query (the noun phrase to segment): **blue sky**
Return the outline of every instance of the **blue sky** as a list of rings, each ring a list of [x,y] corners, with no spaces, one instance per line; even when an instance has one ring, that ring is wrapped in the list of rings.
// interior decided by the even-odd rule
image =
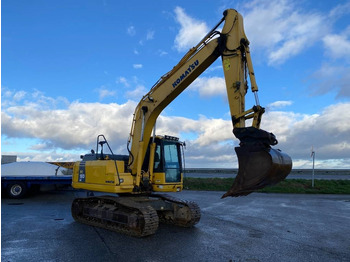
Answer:
[[[78,160],[80,154],[87,152],[93,147],[97,135],[103,132],[110,141],[115,152],[126,153],[126,142],[130,129],[133,111],[138,102],[160,77],[174,67],[189,48],[196,45],[201,39],[222,17],[222,12],[228,8],[234,8],[243,15],[247,37],[250,41],[252,57],[259,90],[260,103],[268,109],[263,117],[262,128],[274,133],[280,142],[277,147],[290,154],[294,161],[294,167],[311,168],[310,150],[312,146],[316,152],[317,168],[350,168],[350,100],[350,1],[296,1],[284,0],[220,1],[113,1],[106,0],[86,1],[14,1],[4,0],[1,6],[1,60],[2,154],[16,154],[21,161]],[[237,167],[237,159],[232,148],[239,143],[233,136],[220,59],[215,63],[172,103],[163,112],[158,120],[158,134],[167,134],[179,136],[187,142],[187,165],[194,167]],[[247,108],[252,106],[254,102],[249,92],[247,98]]]

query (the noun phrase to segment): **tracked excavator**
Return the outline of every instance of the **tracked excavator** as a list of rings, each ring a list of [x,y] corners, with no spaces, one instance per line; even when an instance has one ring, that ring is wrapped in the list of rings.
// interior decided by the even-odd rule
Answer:
[[[195,47],[191,48],[174,68],[160,78],[138,104],[133,115],[130,135],[127,144],[129,155],[115,155],[103,134],[97,137],[96,149],[85,155],[74,165],[72,186],[77,189],[110,193],[104,196],[93,196],[74,199],[71,209],[72,215],[76,221],[133,236],[141,237],[154,234],[160,222],[189,228],[199,222],[201,214],[198,205],[193,202],[179,199],[165,192],[180,192],[183,188],[183,165],[182,152],[184,143],[176,137],[156,135],[156,119],[165,107],[170,103],[216,60],[221,57],[234,133],[241,143],[235,149],[237,154],[239,169],[233,185],[222,197],[234,197],[246,195],[265,186],[275,184],[284,179],[291,172],[292,160],[288,155],[271,147],[277,144],[277,139],[273,134],[259,128],[264,108],[260,106],[257,93],[258,89],[255,78],[249,47],[249,42],[244,31],[242,16],[235,10],[229,9],[224,12],[221,20]],[[248,75],[250,79],[250,86],[255,98],[255,105],[249,110],[245,110],[245,98],[248,87]],[[251,126],[245,127],[246,119],[252,119]],[[224,22],[221,32],[216,30]],[[104,153],[104,148],[108,147],[108,153]]]

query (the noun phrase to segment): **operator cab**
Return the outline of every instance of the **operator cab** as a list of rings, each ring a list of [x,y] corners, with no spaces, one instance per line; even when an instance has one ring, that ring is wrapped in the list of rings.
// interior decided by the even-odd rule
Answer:
[[[180,186],[178,192],[182,189],[183,178],[182,177],[183,175],[182,148],[185,144],[179,140],[179,138],[171,136],[157,136],[155,139],[155,144],[156,144],[154,156],[153,176],[152,183],[156,191],[163,191],[161,190],[156,190],[164,188],[163,185],[175,184]],[[150,147],[148,147],[147,153],[144,161],[143,170],[148,170],[149,165]]]

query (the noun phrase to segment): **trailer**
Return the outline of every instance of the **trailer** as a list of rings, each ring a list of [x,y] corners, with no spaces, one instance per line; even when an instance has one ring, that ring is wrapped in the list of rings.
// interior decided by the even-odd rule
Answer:
[[[12,163],[6,164],[1,165],[1,179],[2,191],[6,193],[10,198],[22,198],[32,189],[37,189],[44,185],[71,185],[72,181],[72,171],[59,165],[42,162],[16,162]]]

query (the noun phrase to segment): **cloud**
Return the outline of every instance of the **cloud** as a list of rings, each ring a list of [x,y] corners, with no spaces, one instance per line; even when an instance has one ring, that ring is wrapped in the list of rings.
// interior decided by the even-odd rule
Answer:
[[[311,95],[321,95],[325,94],[329,92],[335,92],[337,98],[350,97],[350,90],[349,86],[350,80],[350,67],[345,64],[327,63],[323,63],[321,68],[314,72],[310,77],[311,82],[310,89]]]
[[[162,57],[163,56],[167,55],[169,53],[163,50],[159,49],[157,52],[159,55],[160,56]]]
[[[275,102],[268,104],[267,108],[268,107],[270,109],[274,109],[281,108],[292,105],[294,103],[291,101],[275,101]]]
[[[176,50],[179,52],[187,51],[190,48],[196,45],[210,30],[206,24],[206,23],[195,19],[186,14],[184,9],[180,7],[176,7],[174,11],[175,15],[176,22],[180,24],[180,29],[178,33],[175,38],[174,45]]]
[[[349,4],[338,5],[327,14],[316,11],[307,11],[298,6],[295,1],[287,0],[253,0],[242,5],[241,11],[244,18],[245,30],[250,41],[252,49],[259,50],[267,57],[267,61],[269,65],[277,65],[282,64],[293,57],[300,54],[318,42],[324,41],[326,44],[338,40],[340,45],[344,47],[343,51],[334,50],[334,52],[349,54],[348,49],[348,43],[347,39],[338,35],[327,35],[331,32],[333,23],[342,16],[346,15],[350,11],[345,11]],[[175,49],[180,52],[186,51],[197,44],[209,30],[209,28],[206,23],[190,16],[186,13],[184,9],[178,6],[174,9],[176,22],[180,24],[180,28],[178,33],[175,38],[174,45]],[[336,49],[338,45],[332,45],[332,48]]]
[[[151,30],[149,30],[147,31],[146,40],[153,40],[154,39],[155,31]]]
[[[9,89],[5,87],[2,87],[1,98],[1,105],[2,109],[4,109],[15,105],[20,106],[24,104],[31,107],[32,109],[39,108],[39,107],[43,109],[56,108],[66,107],[69,103],[68,99],[61,96],[54,98],[45,96],[43,92],[35,89],[31,92],[19,91],[14,91]],[[34,103],[30,101],[36,101]]]
[[[299,54],[319,40],[328,32],[330,26],[326,19],[326,15],[313,11],[305,11],[297,7],[295,2],[287,0],[273,0],[265,1],[255,0],[244,5],[243,12],[245,28],[248,38],[252,44],[252,49],[260,49],[266,52],[269,65],[281,64],[292,57]]]
[[[318,114],[311,115],[301,114],[297,114],[290,112],[283,112],[273,111],[266,113],[263,117],[262,128],[274,133],[280,142],[281,148],[289,153],[295,159],[300,159],[307,158],[310,152],[311,145],[315,147],[319,160],[344,159],[350,160],[350,148],[349,144],[350,138],[350,115],[344,113],[350,111],[350,102],[346,103],[340,103],[326,107]],[[349,168],[345,166],[344,168]]]
[[[128,91],[125,93],[125,97],[129,99],[139,100],[147,93],[147,89],[142,85],[137,85],[135,89]]]
[[[312,10],[310,11],[300,8],[297,2],[288,0],[256,0],[244,4],[242,11],[244,18],[246,32],[251,44],[253,50],[262,52],[267,59],[269,65],[279,65],[296,56],[299,55],[309,48],[318,44],[323,44],[324,50],[324,58],[320,68],[309,76],[310,84],[310,91],[311,95],[321,95],[331,92],[335,92],[337,98],[350,97],[350,89],[347,87],[350,79],[350,26],[346,25],[347,27],[338,33],[331,32],[336,30],[334,26],[337,23],[338,28],[342,26],[338,21],[350,13],[350,2],[337,5],[327,13]]]
[[[130,85],[129,81],[124,77],[119,77],[116,81],[117,84],[121,83],[122,84],[126,87],[129,87]]]
[[[16,92],[13,97],[14,100],[17,101],[21,100],[26,96],[26,92],[24,91],[18,91],[20,92]]]
[[[341,13],[340,9],[335,8],[327,14],[315,11],[306,11],[298,6],[298,4],[290,0],[255,0],[243,4],[241,10],[244,18],[245,30],[250,41],[253,49],[262,51],[266,57],[269,65],[277,65],[282,64],[291,58],[301,53],[323,39],[331,30],[335,14],[340,14],[344,15],[346,12]],[[196,19],[188,15],[183,8],[177,7],[174,9],[176,22],[180,24],[180,28],[174,43],[175,49],[180,52],[186,51],[197,44],[210,29],[205,22]]]
[[[310,88],[311,95],[322,95],[331,92],[336,92],[336,98],[350,97],[350,90],[349,86],[350,78],[350,26],[348,26],[338,34],[332,33],[326,34],[322,39],[324,50],[325,60],[321,65],[319,69],[310,76],[311,83]],[[349,10],[344,10],[341,8],[336,7],[331,12],[331,16],[337,14],[340,16],[350,12]],[[346,6],[350,7],[350,1]],[[342,4],[338,7],[344,7]]]
[[[136,34],[136,30],[134,26],[129,26],[127,29],[127,34],[130,36],[135,36]]]
[[[217,95],[222,96],[226,95],[226,86],[224,78],[220,77],[202,77],[198,78],[192,83],[191,88],[193,90],[197,90],[202,97],[216,96]]]
[[[28,96],[27,92],[23,91],[12,91],[5,87],[2,87],[1,90],[1,95],[2,99],[1,108],[6,107],[17,103],[24,99]]]
[[[88,150],[80,152],[58,152],[55,150],[47,151],[43,151],[41,148],[40,153],[36,152],[19,152],[11,151],[13,152],[8,152],[9,155],[17,155],[17,161],[24,161],[26,162],[31,161],[48,162],[63,161],[63,162],[67,161],[72,162],[81,160],[80,159],[80,155],[86,153],[87,153],[91,150]],[[90,148],[89,149],[95,148],[95,145],[91,144]]]
[[[170,117],[160,116],[157,122],[157,130],[163,134],[170,134],[178,137],[182,133],[196,133],[196,139],[191,142],[200,146],[207,146],[233,139],[232,129],[232,125],[231,121],[220,119],[209,118],[202,116],[197,120],[190,119],[182,117]]]
[[[347,60],[348,64],[350,61],[350,26],[349,26],[340,34],[329,34],[324,37],[323,40],[324,45],[326,50],[325,54],[329,56],[332,59],[343,59]]]
[[[127,99],[138,101],[148,92],[148,90],[136,76],[135,76],[130,79],[128,79],[124,77],[119,77],[116,81],[117,84],[121,84],[125,87],[124,96]],[[134,67],[136,69],[142,68],[142,64],[135,64]]]
[[[6,135],[7,139],[14,138],[30,138],[42,140],[44,144],[49,145],[58,149],[70,150],[78,148],[84,148],[94,140],[98,134],[102,133],[109,137],[114,141],[114,145],[126,141],[131,123],[131,116],[137,103],[129,101],[121,105],[114,103],[108,104],[71,102],[67,108],[63,109],[42,109],[39,103],[35,108],[31,106],[37,102],[32,102],[30,105],[16,106],[9,107],[1,112],[2,130],[2,135]]]
[[[6,87],[2,86],[1,89],[1,96],[5,98],[12,97],[13,93],[14,92],[10,90]],[[25,91],[20,91],[23,92]]]
[[[105,87],[103,86],[97,90],[99,94],[99,99],[101,100],[107,97],[115,97],[116,95],[116,91],[109,90]]]
[[[137,103],[131,100],[123,104],[82,103],[78,101],[69,102],[64,108],[49,109],[40,103],[42,96],[38,95],[36,100],[6,107],[1,111],[2,134],[6,139],[8,148],[12,139],[22,138],[33,139],[39,143],[31,146],[31,150],[39,150],[36,154],[16,152],[12,150],[5,150],[19,155],[21,159],[38,159],[37,155],[41,155],[45,160],[49,152],[58,157],[71,159],[72,151],[81,150],[87,151],[94,145],[97,134],[105,134],[115,152],[126,154],[126,141],[130,130],[133,113]],[[318,168],[350,168],[350,115],[345,113],[350,111],[350,102],[325,107],[319,114],[297,114],[292,112],[270,111],[264,114],[261,128],[275,134],[280,143],[276,147],[289,154],[295,161],[295,167],[307,167],[311,145],[315,149],[318,161],[325,160],[318,163]],[[237,160],[233,148],[239,144],[232,134],[232,124],[230,120],[201,116],[197,119],[191,119],[183,117],[161,115],[157,121],[157,133],[178,136],[185,134],[192,134],[187,142],[187,166],[209,166],[234,167]],[[138,86],[134,91],[134,95],[138,92],[144,94],[144,86]],[[56,100],[51,97],[50,102]],[[59,150],[63,154],[58,154]]]
[[[350,2],[348,1],[343,4],[340,4],[336,6],[330,11],[329,16],[331,18],[339,19],[341,17],[350,13]]]
[[[133,64],[133,68],[136,69],[140,69],[144,66],[141,64]]]

